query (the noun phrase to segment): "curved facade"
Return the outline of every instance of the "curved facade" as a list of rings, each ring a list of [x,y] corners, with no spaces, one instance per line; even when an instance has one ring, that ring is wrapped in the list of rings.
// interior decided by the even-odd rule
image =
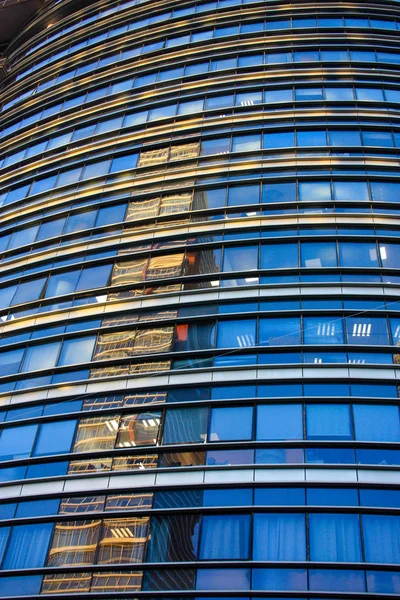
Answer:
[[[341,2],[221,0],[206,2],[160,0],[80,3],[61,0],[48,7],[10,47],[0,123],[0,422],[0,596],[142,598],[264,597],[334,599],[399,597],[400,591],[400,427],[399,423],[400,263],[400,45],[400,3],[386,0]]]

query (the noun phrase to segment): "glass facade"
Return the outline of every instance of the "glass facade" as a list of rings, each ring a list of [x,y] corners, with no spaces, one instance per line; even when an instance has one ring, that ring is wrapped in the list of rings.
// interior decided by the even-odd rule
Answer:
[[[48,3],[6,51],[8,71],[1,90],[0,161],[0,597],[202,599],[239,598],[340,600],[400,597],[400,76],[400,3],[394,0],[320,2],[260,0],[121,0],[82,2],[60,0]]]

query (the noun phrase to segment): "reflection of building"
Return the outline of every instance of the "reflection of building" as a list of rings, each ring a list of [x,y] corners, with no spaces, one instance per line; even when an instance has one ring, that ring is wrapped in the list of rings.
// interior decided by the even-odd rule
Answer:
[[[394,0],[331,2],[236,0],[124,0],[104,2],[6,0],[0,4],[1,81],[0,168],[0,598],[24,597],[189,600],[197,599],[384,600],[400,596],[400,423],[399,419],[400,261],[399,213],[400,8]]]

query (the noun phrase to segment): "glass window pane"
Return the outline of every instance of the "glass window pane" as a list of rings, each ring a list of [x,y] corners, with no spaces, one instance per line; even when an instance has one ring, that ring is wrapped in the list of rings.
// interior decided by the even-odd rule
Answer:
[[[264,133],[264,148],[268,149],[271,148],[293,148],[295,144],[294,139],[294,131],[281,131],[283,132],[269,133]]]
[[[304,339],[304,344],[340,344],[344,343],[344,336],[342,319],[339,317],[304,317],[303,321]],[[329,356],[324,355],[324,363]],[[346,362],[345,358],[342,362]]]
[[[279,245],[275,244],[263,245],[261,248],[261,268],[264,269],[287,268],[298,267],[298,243],[284,243]]]
[[[373,563],[377,563],[400,564],[400,517],[396,516],[370,515],[364,515],[362,518],[364,542],[365,554],[365,561]]]
[[[375,243],[350,243],[340,242],[339,246],[340,260],[341,266],[350,267],[375,267],[379,266],[377,249]]]
[[[297,133],[297,146],[301,147],[322,146],[327,146],[327,141],[326,130],[298,130]]]
[[[359,318],[346,317],[346,325],[347,329],[348,343],[360,345],[389,345],[389,340],[387,323],[386,319],[380,318],[367,318],[361,314]]]
[[[200,515],[186,515],[184,516],[171,516],[153,517],[151,520],[151,533],[148,546],[146,560],[148,562],[162,562],[193,561],[197,559],[198,555],[199,527]]]
[[[221,515],[215,516],[203,516],[202,527],[202,533],[200,547],[200,558],[208,560],[219,560],[230,559],[243,560],[249,558],[250,515]]]
[[[301,243],[301,266],[308,268],[335,267],[337,266],[337,255],[336,244],[333,242],[320,243],[320,242],[311,243]]]
[[[217,344],[217,348],[241,347],[241,348],[254,346],[256,342],[256,321],[252,319],[245,320],[234,320],[220,321],[218,327]]]
[[[369,199],[368,186],[367,182],[357,181],[353,182],[341,181],[335,181],[334,184],[334,197],[336,200],[343,201],[353,200],[356,201],[368,201]]]
[[[368,405],[354,405],[353,410],[354,410],[355,432],[356,439],[360,441],[372,441],[395,442],[400,441],[400,434],[399,411],[398,407],[385,405],[380,406]]]
[[[303,428],[302,405],[278,405],[262,405],[257,407],[257,419],[256,440],[276,440],[303,439]]]
[[[2,567],[4,569],[20,569],[40,567],[44,565],[53,527],[52,523],[41,524],[14,526],[12,532],[5,557]]]
[[[229,188],[228,199],[228,206],[237,206],[249,204],[258,204],[260,200],[259,198],[260,192],[259,185],[248,185],[244,186],[237,186]]]
[[[352,439],[350,412],[349,406],[345,404],[341,405],[326,404],[316,405],[307,405],[307,415],[306,419],[307,435],[307,439],[338,440],[347,440]]]
[[[70,271],[52,275],[50,277],[45,294],[46,298],[55,296],[59,296],[71,293],[75,290],[76,286],[80,273],[80,269],[76,269]]]
[[[254,514],[253,551],[253,560],[268,561],[302,561],[306,560],[306,545],[305,516],[296,514],[276,514]]]
[[[324,181],[319,181],[315,182],[299,182],[299,199],[302,201],[330,201],[332,196],[331,191],[331,186],[330,182]]]
[[[60,342],[55,342],[51,343],[28,347],[22,367],[23,372],[35,370],[51,368],[55,366],[61,344]]]
[[[361,146],[361,137],[360,132],[356,130],[352,131],[338,130],[329,130],[330,144],[332,146],[342,146],[346,148],[354,146]]]
[[[296,186],[295,181],[291,183],[281,183],[263,184],[262,191],[262,203],[273,202],[296,202]]]
[[[56,454],[67,453],[70,451],[75,431],[77,420],[67,420],[63,421],[42,424],[38,434],[33,455],[36,456],[42,456]]]
[[[67,222],[64,232],[66,234],[75,232],[80,231],[86,229],[92,228],[94,225],[97,213],[97,209],[83,212],[70,215]]]
[[[112,264],[108,265],[101,265],[93,267],[89,267],[83,268],[77,285],[76,287],[76,291],[98,288],[103,287],[108,285],[108,284],[112,269]]]
[[[238,152],[255,151],[261,149],[261,136],[257,135],[248,135],[244,136],[234,136],[232,142],[232,152]]]
[[[184,408],[186,409],[168,410],[165,418],[164,435],[164,444],[171,444],[187,442],[200,443],[206,440],[208,413],[208,408]]]
[[[278,319],[265,319],[261,318],[259,322],[259,345],[264,346],[292,345],[301,343],[300,332],[300,319],[296,318],[286,319],[282,318]]]
[[[132,447],[148,445],[153,445],[157,443],[160,428],[161,416],[161,412],[146,412],[144,413],[138,413],[131,415],[126,415],[121,418],[118,435],[116,443],[116,447]]]
[[[41,297],[42,292],[45,284],[48,278],[43,278],[25,282],[20,284],[12,300],[11,304],[14,305],[36,300]]]
[[[22,349],[18,349],[0,353],[0,375],[3,376],[14,374],[18,372],[21,361],[24,354],[25,348],[20,348]]]
[[[358,562],[362,561],[359,518],[358,515],[332,514],[309,514],[310,543],[310,556],[311,560],[325,562]]]
[[[0,439],[0,460],[9,460],[27,457],[30,456],[33,444],[35,439],[38,426],[36,425],[28,425],[20,427],[15,427],[3,429]]]
[[[91,360],[96,339],[96,336],[90,336],[79,338],[66,340],[64,341],[58,362],[58,366],[71,364],[88,362]]]
[[[223,268],[223,272],[256,270],[258,266],[258,246],[246,246],[241,248],[233,247],[226,247],[224,253]]]
[[[253,406],[245,407],[214,408],[211,412],[210,434],[209,441],[252,440],[252,434]]]

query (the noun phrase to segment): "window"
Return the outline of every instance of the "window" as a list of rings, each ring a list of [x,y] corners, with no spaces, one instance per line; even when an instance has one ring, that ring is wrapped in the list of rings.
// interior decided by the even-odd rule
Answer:
[[[248,319],[246,320],[236,320],[220,321],[218,326],[217,347],[222,348],[237,347],[244,348],[254,346],[256,343],[256,321]]]
[[[229,153],[230,149],[230,138],[224,138],[220,139],[214,139],[210,140],[202,141],[201,148],[201,155],[222,154]]]
[[[202,524],[202,533],[200,547],[200,558],[207,560],[215,560],[232,559],[241,560],[249,558],[250,515],[219,515],[217,516],[204,516]]]
[[[96,339],[95,335],[86,337],[69,339],[64,341],[58,362],[58,366],[63,366],[71,364],[89,362],[91,359]]]
[[[359,519],[358,515],[332,514],[309,514],[310,541],[310,554],[311,560],[325,562],[358,562],[362,561]]]
[[[20,569],[40,567],[44,565],[49,544],[53,528],[53,524],[47,522],[46,524],[24,525],[13,527],[6,553],[2,566],[3,569]]]
[[[213,408],[211,412],[211,419],[209,441],[213,441],[248,440],[252,439],[252,425],[253,409],[251,406],[245,407]]]
[[[261,268],[264,269],[293,268],[298,268],[298,243],[284,243],[279,245],[275,244],[263,245],[261,248]]]
[[[400,441],[400,434],[399,411],[398,407],[385,405],[380,406],[368,405],[357,405],[353,407],[354,412],[355,430],[356,439],[360,441],[373,441],[396,442]]]
[[[318,146],[327,146],[326,130],[298,130],[297,133],[297,144],[299,147]]]
[[[337,255],[336,244],[333,242],[327,242],[321,243],[317,242],[313,243],[301,243],[301,266],[308,268],[335,267],[337,266]]]
[[[292,183],[285,183],[263,184],[262,195],[262,203],[277,202],[296,202],[296,185],[293,181]]]
[[[377,563],[400,564],[400,520],[399,516],[365,515],[362,518],[364,540],[365,556],[365,561],[373,563]]]
[[[60,342],[55,342],[51,343],[28,347],[22,367],[22,372],[37,370],[41,370],[51,368],[55,366],[61,344]]]
[[[278,319],[265,319],[261,318],[259,324],[259,346],[266,346],[292,345],[301,343],[300,334],[300,319],[296,318],[286,319],[282,318]]]
[[[20,348],[22,349],[18,349],[0,353],[0,376],[4,376],[14,374],[18,372],[21,361],[24,354],[24,348]]]
[[[232,152],[238,152],[255,151],[261,149],[261,136],[257,135],[248,135],[244,136],[234,136],[232,142]]]
[[[306,421],[307,431],[307,439],[346,440],[352,439],[349,405],[334,405],[330,404],[316,405],[310,404],[307,408],[307,417]]]
[[[385,345],[389,344],[388,328],[386,319],[380,318],[367,318],[362,314],[356,318],[350,317],[346,318],[346,325],[347,329],[348,343],[360,345]]]
[[[319,181],[315,182],[299,182],[299,200],[304,201],[331,201],[331,186],[329,182],[325,181]]]
[[[12,300],[12,305],[20,304],[35,300],[41,297],[42,292],[47,279],[47,278],[38,279],[29,281],[20,284]]]
[[[285,149],[294,147],[294,131],[281,131],[283,132],[269,133],[264,133],[264,148],[268,149],[271,148],[283,148]]]
[[[270,405],[262,405],[257,407],[257,419],[256,440],[290,440],[303,439],[302,406],[293,404],[283,405],[272,404]]]
[[[76,286],[80,273],[80,269],[76,269],[71,271],[52,275],[50,277],[45,294],[45,298],[56,296],[60,296],[71,293],[75,290]]]
[[[361,146],[361,139],[360,132],[355,130],[354,131],[338,130],[329,130],[330,144],[332,146],[342,146],[346,148],[354,146]]]
[[[66,420],[57,422],[45,423],[40,426],[39,434],[37,438],[33,455],[36,456],[42,456],[66,453],[70,452],[71,447],[75,431],[77,420]]]
[[[121,418],[117,440],[116,447],[123,448],[147,445],[154,445],[157,443],[161,419],[161,412],[149,412],[147,413],[137,413],[133,415],[128,415]]]
[[[257,269],[258,265],[258,246],[246,246],[242,248],[238,247],[227,247],[224,252],[223,269],[224,272],[237,271],[248,271]]]
[[[163,562],[192,561],[197,559],[198,553],[199,531],[199,523],[200,519],[199,515],[186,515],[180,516],[151,517],[151,533],[148,546],[146,560],[148,562]]]
[[[305,344],[343,344],[344,340],[343,323],[341,317],[304,317],[303,321],[304,341]]]
[[[341,242],[339,245],[340,258],[341,266],[348,267],[379,267],[377,247],[375,243],[349,243]]]
[[[248,186],[237,186],[229,188],[228,199],[228,206],[237,206],[249,204],[259,204],[259,194],[260,190],[258,185],[250,185]]]
[[[296,514],[254,514],[253,560],[266,561],[302,561],[306,560],[306,547],[305,516]]]
[[[368,201],[369,199],[368,186],[367,182],[357,181],[353,182],[341,181],[335,181],[334,184],[334,199],[341,201]]]
[[[206,439],[208,412],[208,408],[184,408],[182,409],[168,410],[165,418],[164,435],[164,444],[170,444],[181,443],[185,442],[189,443],[191,442],[195,443],[204,442]]]
[[[26,425],[26,426],[7,428],[2,430],[0,438],[0,460],[9,460],[28,457],[30,456],[33,444],[37,433],[38,425]]]

